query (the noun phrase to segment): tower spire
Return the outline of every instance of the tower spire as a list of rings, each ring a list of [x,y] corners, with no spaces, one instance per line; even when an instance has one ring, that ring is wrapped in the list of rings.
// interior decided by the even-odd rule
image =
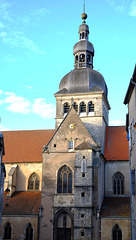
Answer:
[[[85,13],[85,0],[84,0],[83,7],[83,13]]]
[[[83,13],[81,15],[82,20],[84,20],[81,22],[85,24],[85,22],[86,24],[85,19],[87,19],[87,14],[85,12],[85,0],[84,0],[83,5]]]

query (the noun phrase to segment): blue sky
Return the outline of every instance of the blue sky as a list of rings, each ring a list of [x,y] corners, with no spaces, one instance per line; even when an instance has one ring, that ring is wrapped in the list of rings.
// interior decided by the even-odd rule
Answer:
[[[50,129],[55,127],[55,100],[54,93],[58,91],[59,83],[63,76],[73,69],[74,62],[73,51],[73,46],[78,40],[78,30],[79,26],[82,22],[80,17],[83,10],[83,0],[56,1],[36,0],[25,0],[21,1],[15,0],[0,0],[0,115],[1,119],[0,126],[0,131],[6,130],[31,129]],[[88,15],[87,21],[90,31],[89,40],[93,43],[95,51],[94,62],[94,69],[100,72],[104,77],[108,87],[108,97],[111,108],[109,115],[109,121],[110,125],[121,125],[125,124],[125,116],[127,111],[127,107],[123,103],[130,79],[132,75],[136,61],[136,33],[135,29],[136,23],[136,0],[86,0],[86,12]]]

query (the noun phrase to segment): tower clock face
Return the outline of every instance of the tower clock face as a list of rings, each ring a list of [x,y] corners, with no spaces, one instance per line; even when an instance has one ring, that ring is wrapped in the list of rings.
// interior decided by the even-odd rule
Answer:
[[[77,126],[75,122],[72,122],[68,124],[68,128],[71,130],[75,130]]]

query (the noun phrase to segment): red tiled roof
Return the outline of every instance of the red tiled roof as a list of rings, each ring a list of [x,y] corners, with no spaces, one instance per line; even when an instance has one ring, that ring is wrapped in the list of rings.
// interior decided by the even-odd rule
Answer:
[[[8,202],[6,199],[6,195],[4,192],[4,198],[3,211],[3,215],[38,215],[39,211],[39,208],[41,204],[41,192],[15,192],[15,193],[12,197],[8,199]],[[9,204],[6,204],[7,203]]]
[[[102,205],[101,211],[100,213],[101,217],[125,217],[130,218],[130,198],[128,197],[105,197]]]
[[[129,160],[129,148],[128,144],[127,135],[125,128],[125,126],[108,126],[106,129],[105,149],[104,155],[107,161],[108,160]]]
[[[42,155],[41,157],[43,145],[46,145],[52,136],[54,134],[55,130],[29,130],[27,131],[5,131],[3,132],[4,140],[5,152],[5,156],[3,156],[3,163],[8,163],[27,162],[42,162]]]

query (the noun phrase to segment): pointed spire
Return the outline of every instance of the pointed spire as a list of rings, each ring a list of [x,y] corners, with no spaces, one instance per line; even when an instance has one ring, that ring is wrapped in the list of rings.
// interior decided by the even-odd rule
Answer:
[[[83,19],[82,23],[85,24],[85,22],[86,24],[85,19],[87,19],[87,14],[85,12],[85,0],[84,0],[83,9],[83,13],[81,15],[82,21]]]

